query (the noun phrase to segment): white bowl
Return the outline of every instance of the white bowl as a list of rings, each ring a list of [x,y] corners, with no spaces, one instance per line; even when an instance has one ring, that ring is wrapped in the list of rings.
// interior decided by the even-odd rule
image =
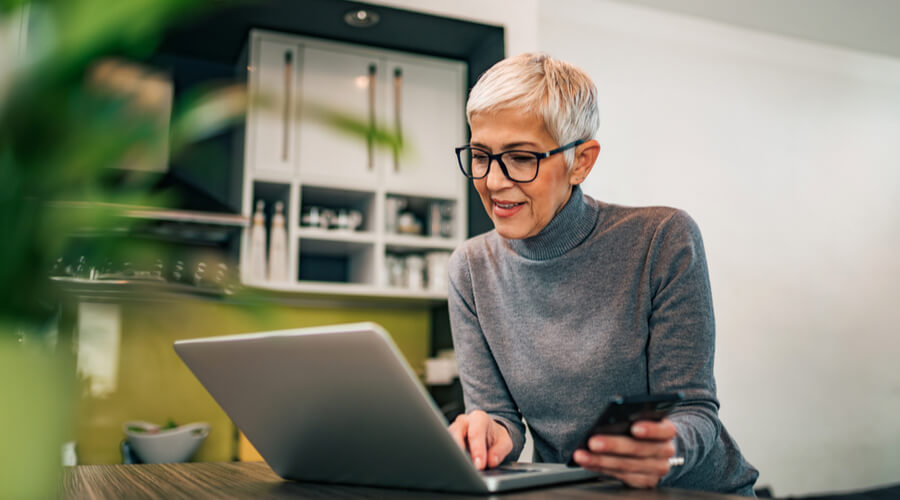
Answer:
[[[160,429],[159,425],[142,421],[130,421],[123,424],[123,429],[133,450],[143,463],[160,463],[183,462],[188,461],[210,432],[210,425],[204,422],[200,422],[183,425],[172,429]],[[137,432],[135,428],[145,429]]]

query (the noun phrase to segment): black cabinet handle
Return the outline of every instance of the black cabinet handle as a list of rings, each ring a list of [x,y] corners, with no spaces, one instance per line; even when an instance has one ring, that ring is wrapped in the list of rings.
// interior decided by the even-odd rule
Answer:
[[[377,66],[374,64],[370,64],[368,71],[369,127],[367,134],[368,168],[369,172],[374,169],[374,138],[373,136],[375,128],[376,112],[376,86]]]
[[[402,114],[402,99],[403,73],[401,68],[397,67],[394,71],[394,113],[395,131],[398,142],[394,147],[393,155],[394,159],[394,171],[398,172],[400,167],[399,150],[403,143]]]
[[[289,151],[292,102],[291,98],[292,94],[291,89],[292,85],[293,65],[293,55],[291,50],[286,50],[284,56],[284,87],[285,97],[283,113],[283,131],[282,158],[285,162],[289,160]]]

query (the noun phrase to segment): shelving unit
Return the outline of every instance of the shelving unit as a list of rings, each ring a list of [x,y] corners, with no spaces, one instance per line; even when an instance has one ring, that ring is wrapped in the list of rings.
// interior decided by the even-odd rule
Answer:
[[[395,234],[384,236],[385,247],[388,251],[403,252],[422,250],[453,250],[460,242],[454,239]]]
[[[440,300],[446,299],[446,277],[429,275],[421,262],[441,261],[466,238],[467,183],[456,167],[453,148],[465,141],[464,101],[467,71],[464,63],[252,29],[240,68],[246,68],[251,97],[244,139],[242,214],[251,220],[256,201],[263,200],[269,225],[275,202],[284,202],[287,228],[290,282],[277,282],[243,279],[245,285],[277,291]],[[363,137],[351,137],[318,119],[323,109],[401,132],[409,151],[378,150]],[[241,254],[242,269],[248,269],[248,228],[244,235]]]
[[[325,241],[342,242],[350,244],[369,244],[374,245],[376,240],[375,233],[367,231],[333,230],[312,227],[302,227],[297,230],[297,236],[303,240],[316,241]]]

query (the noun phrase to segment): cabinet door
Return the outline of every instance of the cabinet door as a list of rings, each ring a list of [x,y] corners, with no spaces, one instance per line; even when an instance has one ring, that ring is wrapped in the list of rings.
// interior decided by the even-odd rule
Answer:
[[[256,176],[284,181],[294,175],[297,155],[296,144],[298,111],[298,45],[258,37],[251,60],[252,107],[249,115],[248,162],[247,168],[253,170]]]
[[[406,151],[401,155],[392,155],[386,167],[386,185],[391,191],[416,193],[453,198],[458,197],[466,178],[458,170],[454,148],[464,143],[464,75],[460,64],[447,62],[413,61],[388,59],[388,68],[390,81],[389,90],[388,122],[402,134]]]
[[[379,74],[383,65],[378,58],[305,46],[303,53],[303,68],[301,80],[301,91],[303,95],[303,117],[299,137],[300,160],[299,168],[302,182],[334,186],[348,186],[371,187],[377,178],[377,152],[374,144],[359,134],[350,134],[335,127],[330,118],[348,117],[362,125],[372,125],[378,120],[383,108],[383,99],[379,97]]]

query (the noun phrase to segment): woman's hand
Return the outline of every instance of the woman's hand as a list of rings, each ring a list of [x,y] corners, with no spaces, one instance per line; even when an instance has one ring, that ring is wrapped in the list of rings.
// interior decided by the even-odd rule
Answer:
[[[574,459],[578,465],[619,479],[629,486],[637,488],[651,488],[656,486],[662,477],[668,473],[670,468],[669,459],[675,455],[674,439],[676,435],[676,428],[668,419],[660,422],[646,421],[636,422],[631,429],[632,436],[593,435],[588,442],[589,451],[580,449],[575,452]]]
[[[513,445],[510,435],[506,428],[494,420],[483,411],[477,409],[467,414],[459,415],[449,427],[449,431],[456,442],[463,450],[468,452],[476,469],[481,470],[495,467],[501,464],[506,456],[512,451]]]

